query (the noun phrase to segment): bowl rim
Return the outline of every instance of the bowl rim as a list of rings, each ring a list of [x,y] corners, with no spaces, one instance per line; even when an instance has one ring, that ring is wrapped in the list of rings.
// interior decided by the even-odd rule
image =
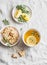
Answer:
[[[20,38],[20,36],[19,32],[16,27],[11,25],[6,25],[8,26],[4,26],[0,31],[0,34],[2,37],[1,32],[1,31],[7,27],[11,26],[15,28],[16,28],[17,31],[19,35],[17,42],[16,42],[13,44],[11,45],[10,43],[10,47],[14,46],[15,45],[19,42]],[[2,44],[5,46],[9,46],[6,44],[3,43],[5,42],[1,41],[1,38],[0,38],[1,45]]]
[[[22,36],[22,39],[25,45],[29,47],[33,47],[39,44],[40,43],[40,39],[39,42],[35,45],[29,45],[25,42],[24,37],[25,33],[29,31],[29,30],[33,30],[37,31],[41,39],[41,34],[40,33],[37,29],[33,28],[31,28],[25,31],[24,32]]]
[[[17,23],[23,23],[23,22],[19,22],[16,18],[14,18],[14,12],[16,8],[15,6],[12,8],[12,12],[11,15],[12,15],[12,17],[15,22],[17,22]],[[30,8],[30,6],[27,5],[25,5],[29,10],[30,11],[30,16],[32,16],[32,9]],[[32,17],[30,17],[30,20],[29,21],[31,20]],[[27,22],[29,22],[27,21]],[[22,5],[22,4],[21,4]],[[17,5],[16,5],[17,6]],[[24,23],[25,23],[25,22]]]

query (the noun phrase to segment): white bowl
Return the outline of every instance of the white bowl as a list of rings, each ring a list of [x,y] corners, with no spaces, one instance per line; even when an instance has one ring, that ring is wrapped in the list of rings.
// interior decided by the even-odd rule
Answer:
[[[14,22],[22,23],[24,22],[19,22],[18,19],[17,20],[14,16],[14,12],[16,11],[16,7],[15,6],[12,10],[12,18],[16,21]],[[29,22],[31,19],[32,15],[32,11],[29,6],[25,5],[29,10],[30,12],[30,19]]]
[[[6,46],[11,46],[10,47],[15,45],[19,42],[20,38],[20,34],[19,37],[16,43],[12,44],[13,45],[10,44],[8,45],[8,43],[4,43],[2,40],[2,38],[1,31],[5,28],[9,26],[12,26],[10,25],[6,25],[8,26],[4,26],[0,31],[0,40],[1,44],[2,44]],[[17,28],[16,30],[18,31]],[[13,25],[12,27],[14,27]],[[19,32],[18,33],[19,35]]]
[[[25,33],[30,30],[33,30],[37,31],[40,36],[40,33],[35,29],[30,29],[28,30],[26,30],[23,34],[22,39],[25,45],[29,47],[33,47],[37,45],[40,41],[39,39],[39,42],[35,45],[30,45],[25,42],[24,37]]]

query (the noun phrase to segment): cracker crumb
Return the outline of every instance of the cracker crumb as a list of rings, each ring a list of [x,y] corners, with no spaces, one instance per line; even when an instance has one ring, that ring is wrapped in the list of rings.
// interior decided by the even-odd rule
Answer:
[[[25,51],[19,51],[18,53],[20,56],[21,57],[25,56]]]
[[[17,58],[17,54],[12,54],[11,58],[12,57],[13,58]]]

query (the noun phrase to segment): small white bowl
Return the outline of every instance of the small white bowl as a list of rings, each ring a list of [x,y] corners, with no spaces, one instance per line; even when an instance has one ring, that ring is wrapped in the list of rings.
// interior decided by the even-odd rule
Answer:
[[[24,22],[19,22],[18,19],[17,20],[14,16],[14,12],[17,10],[15,6],[12,10],[12,17],[15,21],[15,22],[19,23],[23,23]],[[32,11],[29,6],[25,5],[29,10],[30,12],[30,19],[29,22],[31,19],[32,15]]]
[[[33,47],[37,45],[40,41],[39,39],[39,42],[35,45],[29,45],[25,42],[24,37],[25,33],[29,31],[29,30],[35,30],[40,36],[40,33],[35,29],[31,29],[27,30],[23,33],[22,39],[25,45],[29,47]]]
[[[16,43],[12,44],[13,45],[9,44],[8,46],[8,43],[4,43],[2,40],[2,38],[1,31],[5,28],[10,26],[12,25],[6,25],[8,26],[4,26],[0,31],[0,40],[1,44],[5,45],[3,46],[7,46],[11,47],[15,45],[19,42],[20,38],[20,34],[19,37]],[[17,28],[16,30],[18,31]],[[14,27],[13,25],[12,27]],[[18,33],[19,35],[19,32]]]

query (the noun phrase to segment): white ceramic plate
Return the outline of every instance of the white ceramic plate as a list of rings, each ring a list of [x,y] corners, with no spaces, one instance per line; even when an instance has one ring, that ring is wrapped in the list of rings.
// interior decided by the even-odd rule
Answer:
[[[4,27],[0,30],[0,40],[1,44],[6,45],[4,46],[10,46],[10,47],[15,45],[19,42],[20,38],[20,34],[18,39],[17,42],[12,45],[10,44],[8,45],[8,43],[4,43],[2,40],[3,36],[2,38],[1,32],[3,29],[11,25],[8,25]],[[15,30],[19,31],[17,29]],[[14,27],[13,25],[12,27]],[[18,32],[18,33],[19,33],[20,32]]]
[[[15,6],[12,10],[12,17],[16,22],[21,23],[25,23],[23,22],[19,22],[18,19],[17,20],[14,16],[14,12],[16,11],[16,7]],[[30,12],[30,18],[29,22],[31,19],[32,15],[32,11],[29,6],[24,5],[28,8],[28,9]]]

